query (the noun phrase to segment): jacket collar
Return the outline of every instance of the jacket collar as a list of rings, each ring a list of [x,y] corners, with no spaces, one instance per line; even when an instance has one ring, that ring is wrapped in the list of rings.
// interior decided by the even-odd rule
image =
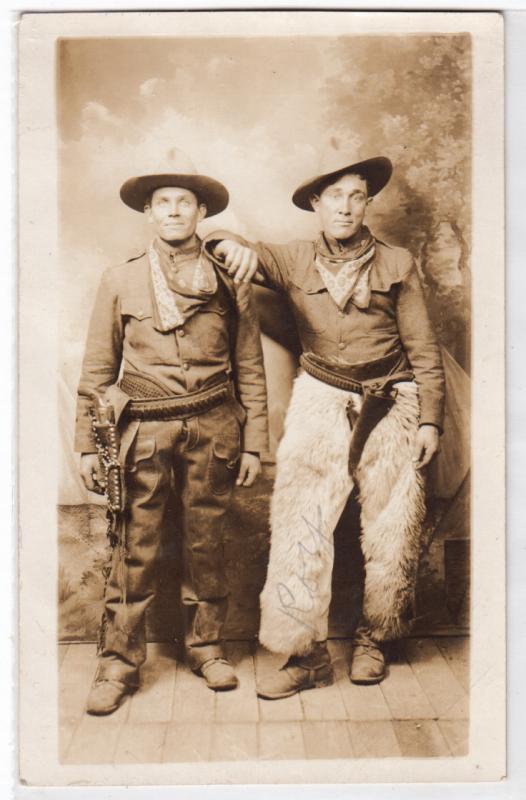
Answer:
[[[370,274],[370,286],[373,291],[387,292],[393,284],[399,281],[401,277],[397,262],[396,249],[373,236],[376,247]],[[310,294],[327,291],[326,287],[320,274],[314,265],[314,259],[316,242],[312,243],[312,259],[299,264],[290,277],[292,282],[305,293]]]

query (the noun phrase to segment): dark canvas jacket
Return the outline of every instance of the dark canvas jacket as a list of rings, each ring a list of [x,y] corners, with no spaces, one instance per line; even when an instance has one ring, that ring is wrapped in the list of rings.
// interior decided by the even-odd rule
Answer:
[[[143,254],[137,258],[106,270],[101,279],[90,322],[79,388],[75,442],[75,450],[79,452],[95,452],[95,447],[91,431],[88,393],[94,389],[100,393],[118,381],[121,367],[146,375],[160,382],[174,395],[194,391],[202,387],[215,375],[233,367],[239,399],[246,414],[242,438],[242,450],[262,453],[268,449],[267,405],[266,386],[259,328],[250,291],[238,297],[236,320],[235,305],[223,281],[219,280],[217,293],[178,329],[164,333],[155,329],[153,315],[153,299],[148,256]],[[235,333],[235,343],[231,339],[233,329]]]
[[[369,307],[362,310],[349,301],[344,311],[340,311],[330,296],[314,263],[316,242],[298,240],[286,244],[252,243],[223,231],[216,231],[206,236],[205,245],[211,249],[217,240],[232,238],[255,248],[259,258],[259,272],[263,275],[262,285],[287,294],[294,315],[303,351],[312,352],[323,358],[353,364],[383,357],[400,346],[406,353],[419,390],[421,424],[433,424],[442,427],[444,410],[444,376],[440,350],[427,311],[423,293],[413,257],[405,248],[393,247],[375,238],[376,250],[370,276],[372,295]]]

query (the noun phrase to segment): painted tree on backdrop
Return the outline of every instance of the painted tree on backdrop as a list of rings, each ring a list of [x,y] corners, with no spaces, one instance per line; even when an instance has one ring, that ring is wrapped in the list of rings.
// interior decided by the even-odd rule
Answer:
[[[327,126],[332,131],[331,146],[345,150],[352,146],[361,155],[386,154],[396,166],[392,181],[385,191],[377,211],[373,202],[371,218],[375,230],[388,241],[409,248],[416,257],[429,301],[429,307],[439,338],[465,370],[469,372],[470,292],[469,249],[471,221],[470,183],[471,129],[470,37],[466,35],[419,37],[370,37],[339,41],[334,47],[334,53],[343,67],[327,81],[325,88]]]

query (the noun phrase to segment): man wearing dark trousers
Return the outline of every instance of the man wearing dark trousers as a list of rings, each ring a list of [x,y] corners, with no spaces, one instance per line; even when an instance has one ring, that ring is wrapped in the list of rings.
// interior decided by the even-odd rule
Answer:
[[[119,460],[124,474],[124,511],[108,571],[99,644],[99,668],[87,702],[90,714],[110,714],[139,684],[139,670],[146,657],[145,613],[153,598],[155,562],[159,555],[162,524],[172,484],[181,497],[182,518],[174,521],[182,531],[184,562],[182,597],[186,620],[185,649],[189,665],[214,690],[234,689],[239,682],[224,653],[222,635],[228,600],[223,553],[222,524],[234,484],[250,487],[260,472],[259,454],[268,448],[266,387],[259,330],[249,287],[238,288],[214,263],[195,232],[199,221],[226,208],[229,194],[220,182],[198,173],[186,155],[175,147],[154,171],[127,180],[120,192],[123,202],[136,211],[146,214],[154,235],[145,253],[103,273],[91,318],[79,387],[75,449],[81,453],[81,474],[88,489],[100,491],[104,482],[91,423],[93,392],[113,406],[120,438]]]

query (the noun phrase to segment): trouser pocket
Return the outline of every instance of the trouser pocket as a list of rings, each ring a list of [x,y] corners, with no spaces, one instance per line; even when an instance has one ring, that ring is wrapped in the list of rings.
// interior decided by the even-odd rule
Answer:
[[[218,495],[225,494],[233,485],[238,472],[239,465],[240,449],[239,439],[236,441],[228,441],[221,439],[214,439],[211,444],[209,461],[208,466],[208,483],[212,493]]]

